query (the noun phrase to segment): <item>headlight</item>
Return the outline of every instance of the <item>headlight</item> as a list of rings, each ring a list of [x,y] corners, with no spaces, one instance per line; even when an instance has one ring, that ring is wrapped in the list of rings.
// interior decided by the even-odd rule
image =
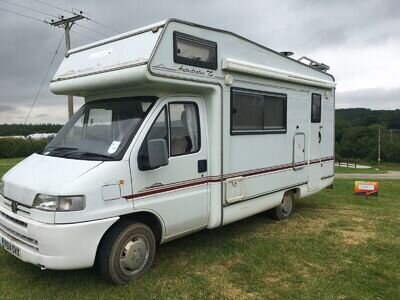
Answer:
[[[63,212],[70,211],[77,211],[85,209],[85,196],[54,196],[41,194],[37,194],[35,198],[33,203],[33,207],[40,210],[51,211],[59,211]]]
[[[0,182],[0,195],[4,196],[4,183],[1,179]]]

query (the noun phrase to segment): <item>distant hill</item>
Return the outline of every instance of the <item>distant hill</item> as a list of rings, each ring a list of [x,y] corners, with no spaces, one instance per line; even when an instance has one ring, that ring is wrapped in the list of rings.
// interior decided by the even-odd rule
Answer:
[[[60,130],[63,125],[57,124],[52,124],[48,123],[50,124],[26,124],[28,125],[20,124],[0,124],[0,136],[26,136],[30,134],[37,133],[56,133]]]
[[[336,109],[336,123],[339,124],[344,123],[350,126],[368,126],[378,124],[388,129],[400,129],[400,110],[374,110],[362,108],[351,108],[347,109]]]
[[[340,109],[336,110],[335,142],[336,160],[347,159],[352,159],[376,161],[378,156],[378,134],[380,128],[381,134],[381,161],[391,161],[400,162],[400,110],[373,110],[362,108],[353,108],[349,109]]]
[[[382,161],[393,161],[400,162],[400,110],[373,110],[362,108],[351,108],[349,109],[336,109],[336,116],[335,139],[335,155],[338,160],[347,159],[367,160],[376,161],[378,154],[378,132],[381,128],[381,157]],[[57,133],[61,128],[62,124],[40,124],[34,125],[12,124],[0,124],[0,136],[17,136],[21,135],[25,136],[35,133]]]

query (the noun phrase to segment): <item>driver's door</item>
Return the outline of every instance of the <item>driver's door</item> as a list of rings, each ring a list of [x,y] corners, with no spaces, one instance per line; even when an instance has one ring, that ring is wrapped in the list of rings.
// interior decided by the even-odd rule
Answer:
[[[166,227],[165,237],[172,237],[176,235],[205,227],[208,220],[208,151],[205,114],[203,99],[196,97],[169,97],[159,103],[148,120],[146,128],[142,131],[131,157],[131,163],[133,187],[133,193],[132,197],[135,210],[147,210],[157,213],[162,219]],[[168,165],[152,169],[150,166],[147,146],[149,141],[165,139],[168,150]]]

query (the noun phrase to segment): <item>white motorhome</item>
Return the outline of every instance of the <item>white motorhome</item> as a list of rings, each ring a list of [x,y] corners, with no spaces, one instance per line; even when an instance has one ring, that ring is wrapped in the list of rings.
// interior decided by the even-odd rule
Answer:
[[[293,201],[317,192],[333,183],[334,169],[334,78],[326,72],[328,66],[312,61],[306,64],[232,33],[175,19],[172,19],[81,47],[69,51],[51,82],[51,89],[55,94],[85,97],[85,104],[66,124],[43,152],[27,157],[2,177],[0,203],[0,237],[2,247],[23,261],[48,269],[61,270],[93,267],[96,261],[104,278],[116,283],[124,283],[136,278],[148,270],[152,263],[157,245],[200,230],[219,227],[270,209],[277,219],[286,219],[293,213]]]

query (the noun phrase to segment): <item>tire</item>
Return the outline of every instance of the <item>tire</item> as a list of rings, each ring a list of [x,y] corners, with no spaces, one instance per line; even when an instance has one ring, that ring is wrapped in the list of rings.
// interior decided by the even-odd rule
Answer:
[[[294,197],[292,192],[286,192],[283,197],[281,204],[270,211],[273,218],[280,221],[283,220],[287,219],[293,214],[294,210]]]
[[[104,279],[115,284],[122,284],[127,283],[140,277],[148,271],[152,264],[155,254],[156,244],[155,237],[150,227],[142,223],[130,221],[126,222],[122,222],[116,225],[107,232],[101,243],[98,253],[98,267],[101,274]]]

